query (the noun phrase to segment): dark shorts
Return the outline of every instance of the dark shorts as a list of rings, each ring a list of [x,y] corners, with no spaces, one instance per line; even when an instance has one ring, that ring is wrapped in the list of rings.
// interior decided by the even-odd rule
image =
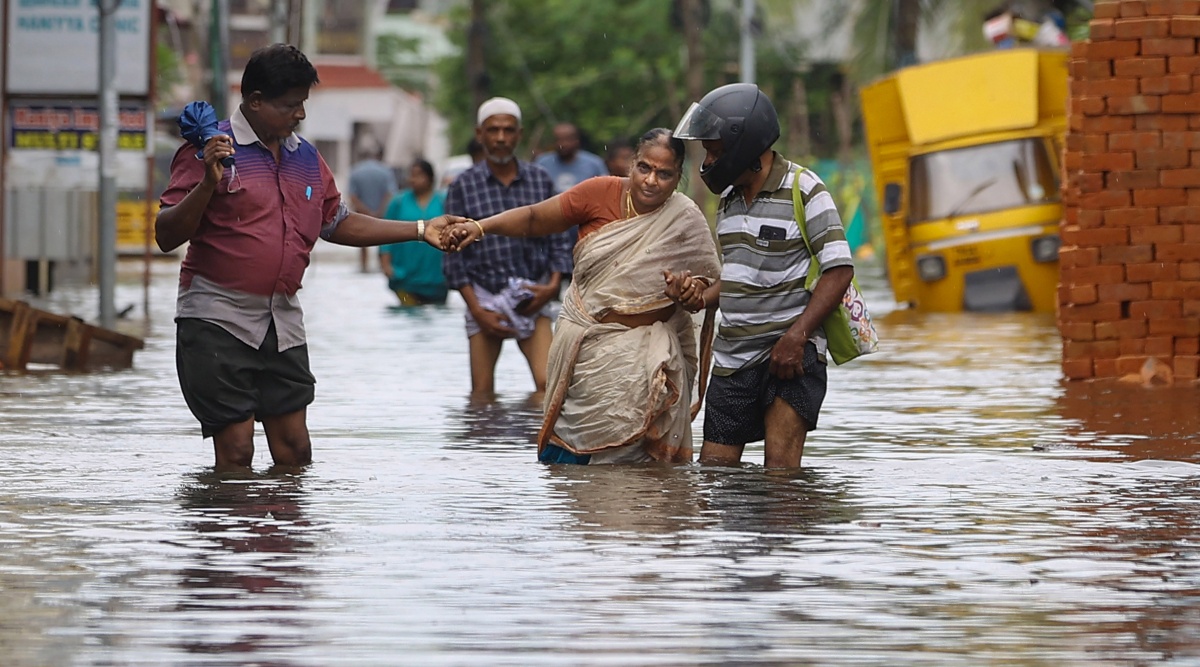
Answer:
[[[778,397],[787,402],[805,422],[810,430],[816,428],[820,410],[826,394],[827,382],[826,364],[820,361],[814,344],[807,343],[803,363],[804,375],[790,380],[783,380],[770,374],[768,361],[738,371],[728,376],[713,376],[710,380],[705,399],[704,441],[736,446],[765,439],[765,410]]]
[[[192,413],[201,424],[203,437],[211,437],[226,426],[254,417],[260,421],[264,418],[292,413],[304,408],[313,401],[315,380],[309,369],[307,344],[279,352],[276,331],[272,322],[261,347],[257,350],[239,340],[220,326],[200,319],[180,318],[177,322],[177,371],[184,398]]]

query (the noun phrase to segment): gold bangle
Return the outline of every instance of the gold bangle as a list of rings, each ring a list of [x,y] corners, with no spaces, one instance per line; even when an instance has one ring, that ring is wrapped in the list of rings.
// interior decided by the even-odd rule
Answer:
[[[482,238],[486,235],[484,230],[480,222],[473,219],[469,221],[473,223],[479,228],[480,234],[480,238]]]

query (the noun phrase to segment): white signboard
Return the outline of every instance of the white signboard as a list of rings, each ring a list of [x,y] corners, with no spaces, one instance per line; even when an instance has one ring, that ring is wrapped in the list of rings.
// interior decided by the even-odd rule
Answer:
[[[6,38],[7,92],[11,94],[95,95],[98,91],[100,4],[113,5],[118,0],[4,0],[8,5],[8,30]],[[150,44],[150,11],[152,0],[120,0],[115,16],[117,40],[116,87],[119,94],[139,96],[148,94]]]

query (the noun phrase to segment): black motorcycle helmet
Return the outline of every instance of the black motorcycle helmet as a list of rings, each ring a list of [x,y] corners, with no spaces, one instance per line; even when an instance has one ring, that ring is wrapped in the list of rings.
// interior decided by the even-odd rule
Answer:
[[[780,129],[777,113],[768,97],[752,83],[735,83],[716,88],[690,107],[673,132],[675,137],[686,140],[721,140],[724,148],[722,156],[707,166],[700,169],[701,178],[713,193],[722,194],[746,169],[760,169],[758,158],[779,139]]]

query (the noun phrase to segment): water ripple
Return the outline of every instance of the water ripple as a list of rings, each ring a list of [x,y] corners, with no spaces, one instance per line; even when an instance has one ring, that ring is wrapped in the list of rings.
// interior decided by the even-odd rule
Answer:
[[[422,311],[394,311],[382,277],[357,273],[352,254],[327,249],[316,256],[303,293],[318,397],[309,414],[317,461],[300,475],[271,470],[261,450],[253,474],[218,476],[175,384],[172,313],[176,264],[155,265],[146,347],[128,372],[63,376],[44,371],[0,379],[0,649],[3,665],[688,665],[895,664],[982,665],[1200,664],[1200,523],[1197,389],[1064,384],[1058,368],[1060,342],[1051,319],[1025,315],[929,315],[893,310],[878,274],[862,276],[885,345],[879,354],[830,370],[830,394],[799,474],[764,474],[761,444],[751,445],[741,467],[590,467],[537,465],[532,442],[541,420],[528,371],[515,345],[506,345],[497,370],[501,396],[496,406],[471,407],[461,301]],[[57,292],[53,308],[91,317],[90,292]],[[123,273],[117,303],[141,302],[138,278]]]

